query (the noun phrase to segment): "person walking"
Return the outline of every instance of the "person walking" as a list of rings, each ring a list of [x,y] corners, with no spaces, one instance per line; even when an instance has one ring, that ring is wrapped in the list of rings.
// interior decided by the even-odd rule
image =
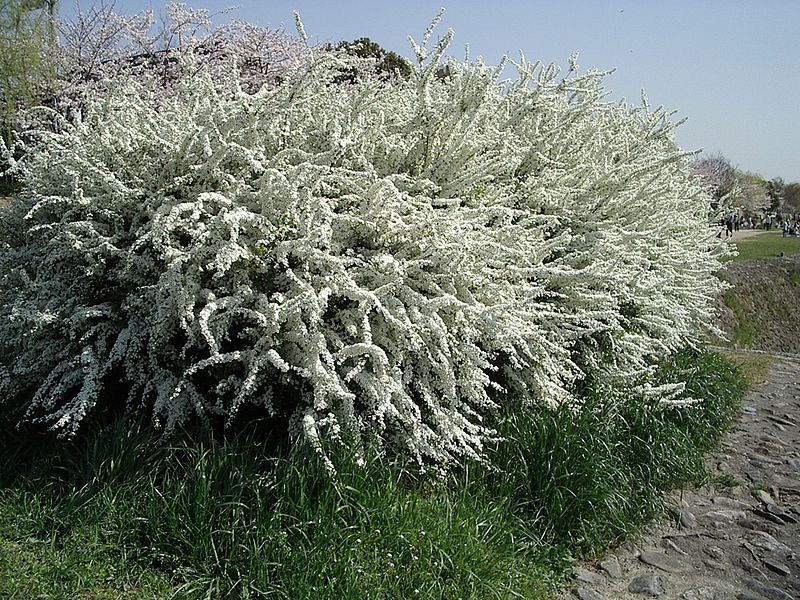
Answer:
[[[734,216],[731,212],[726,218],[725,222],[726,230],[726,238],[732,237],[734,229]]]

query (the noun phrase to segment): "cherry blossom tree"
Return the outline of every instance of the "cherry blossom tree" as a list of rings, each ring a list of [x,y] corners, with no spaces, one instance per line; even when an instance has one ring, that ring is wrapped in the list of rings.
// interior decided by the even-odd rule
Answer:
[[[714,155],[700,157],[692,161],[691,165],[693,173],[699,178],[702,184],[713,198],[718,202],[733,191],[737,183],[736,169],[726,157],[719,153]]]
[[[152,10],[126,16],[117,13],[115,0],[103,1],[85,10],[78,10],[74,18],[61,23],[62,45],[62,83],[60,96],[55,100],[62,105],[80,104],[91,98],[105,95],[112,85],[129,78],[157,77],[163,89],[162,94],[169,94],[173,87],[184,78],[200,71],[209,70],[214,78],[236,85],[248,93],[254,93],[263,86],[274,87],[280,83],[295,69],[310,58],[312,50],[299,38],[284,31],[266,28],[235,20],[215,25],[214,18],[231,13],[230,8],[213,14],[206,9],[192,9],[181,3],[169,2],[159,24]],[[235,83],[222,74],[232,71],[239,76]]]

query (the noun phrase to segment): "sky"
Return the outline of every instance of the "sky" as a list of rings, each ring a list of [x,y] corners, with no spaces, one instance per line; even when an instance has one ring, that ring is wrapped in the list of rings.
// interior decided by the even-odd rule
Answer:
[[[685,150],[703,149],[706,154],[721,153],[737,167],[766,177],[800,182],[800,10],[800,0],[572,0],[568,2],[527,0],[408,0],[359,2],[352,0],[187,0],[188,6],[216,11],[236,4],[235,18],[294,32],[293,10],[299,10],[311,44],[368,37],[387,49],[412,58],[407,35],[412,35],[417,41],[442,6],[446,12],[432,39],[452,28],[455,34],[450,53],[461,59],[466,42],[473,57],[480,55],[490,64],[497,64],[503,55],[517,56],[521,49],[529,60],[566,65],[570,53],[580,51],[580,68],[616,69],[606,80],[610,100],[626,99],[637,103],[644,89],[651,105],[677,111],[672,120],[688,119],[675,132],[677,144]],[[162,12],[166,0],[116,0],[117,12],[127,14],[150,8]],[[60,12],[67,17],[75,9],[64,1]],[[81,7],[90,6],[90,1],[78,0]]]

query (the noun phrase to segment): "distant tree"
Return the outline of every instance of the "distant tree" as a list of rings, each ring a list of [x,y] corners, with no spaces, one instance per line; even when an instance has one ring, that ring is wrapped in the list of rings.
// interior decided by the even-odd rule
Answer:
[[[719,153],[718,154],[701,157],[692,162],[691,167],[694,174],[712,197],[717,204],[725,197],[733,191],[736,184],[736,170],[729,160]]]
[[[800,183],[794,182],[785,185],[783,189],[783,200],[784,204],[796,210],[800,210]]]
[[[739,169],[732,165],[728,159],[719,153],[697,159],[691,163],[692,171],[712,197],[716,206],[724,201],[729,207],[739,209],[746,213],[761,213],[778,210],[784,196],[784,184],[782,179],[778,178],[768,181],[759,174]]]
[[[738,188],[738,202],[746,212],[753,213],[767,212],[770,208],[770,204],[767,191],[767,182],[761,175],[749,171],[737,170],[736,177]]]
[[[769,200],[769,207],[771,211],[776,211],[780,206],[783,198],[784,182],[782,178],[777,177],[768,181],[766,187],[766,193]]]
[[[0,0],[0,98],[3,107],[0,116],[0,127],[4,141],[9,147],[12,142],[12,135],[19,110],[39,102],[53,78],[52,48],[54,43],[53,18],[56,4],[55,0],[40,1],[28,0]]]
[[[392,51],[388,51],[367,37],[363,37],[350,41],[343,41],[338,43],[335,49],[343,52],[352,57],[364,59],[364,66],[366,71],[374,73],[381,79],[390,79],[396,77],[407,79],[412,72],[410,63],[403,57]],[[356,79],[358,69],[352,65],[342,77],[345,80],[352,81]]]
[[[311,51],[302,40],[281,30],[269,29],[234,20],[218,26],[213,23],[214,17],[229,11],[213,14],[205,9],[193,9],[182,3],[168,2],[159,24],[152,10],[127,16],[116,14],[114,0],[93,5],[84,11],[79,10],[72,20],[61,23],[63,70],[61,104],[82,104],[86,99],[107,94],[109,83],[131,78],[157,76],[164,86],[164,93],[168,94],[173,85],[196,70],[209,70],[221,81],[229,81],[234,70],[238,76],[238,85],[246,92],[253,93],[265,85],[272,87],[280,83],[294,67],[310,58]]]

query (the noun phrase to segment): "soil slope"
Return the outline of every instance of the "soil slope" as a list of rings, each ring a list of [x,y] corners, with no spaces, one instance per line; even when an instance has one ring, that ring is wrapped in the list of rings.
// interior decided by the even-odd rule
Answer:
[[[786,257],[740,261],[727,263],[719,275],[735,287],[718,300],[719,316],[719,325],[735,345],[764,351],[791,354],[800,354],[800,254]]]

